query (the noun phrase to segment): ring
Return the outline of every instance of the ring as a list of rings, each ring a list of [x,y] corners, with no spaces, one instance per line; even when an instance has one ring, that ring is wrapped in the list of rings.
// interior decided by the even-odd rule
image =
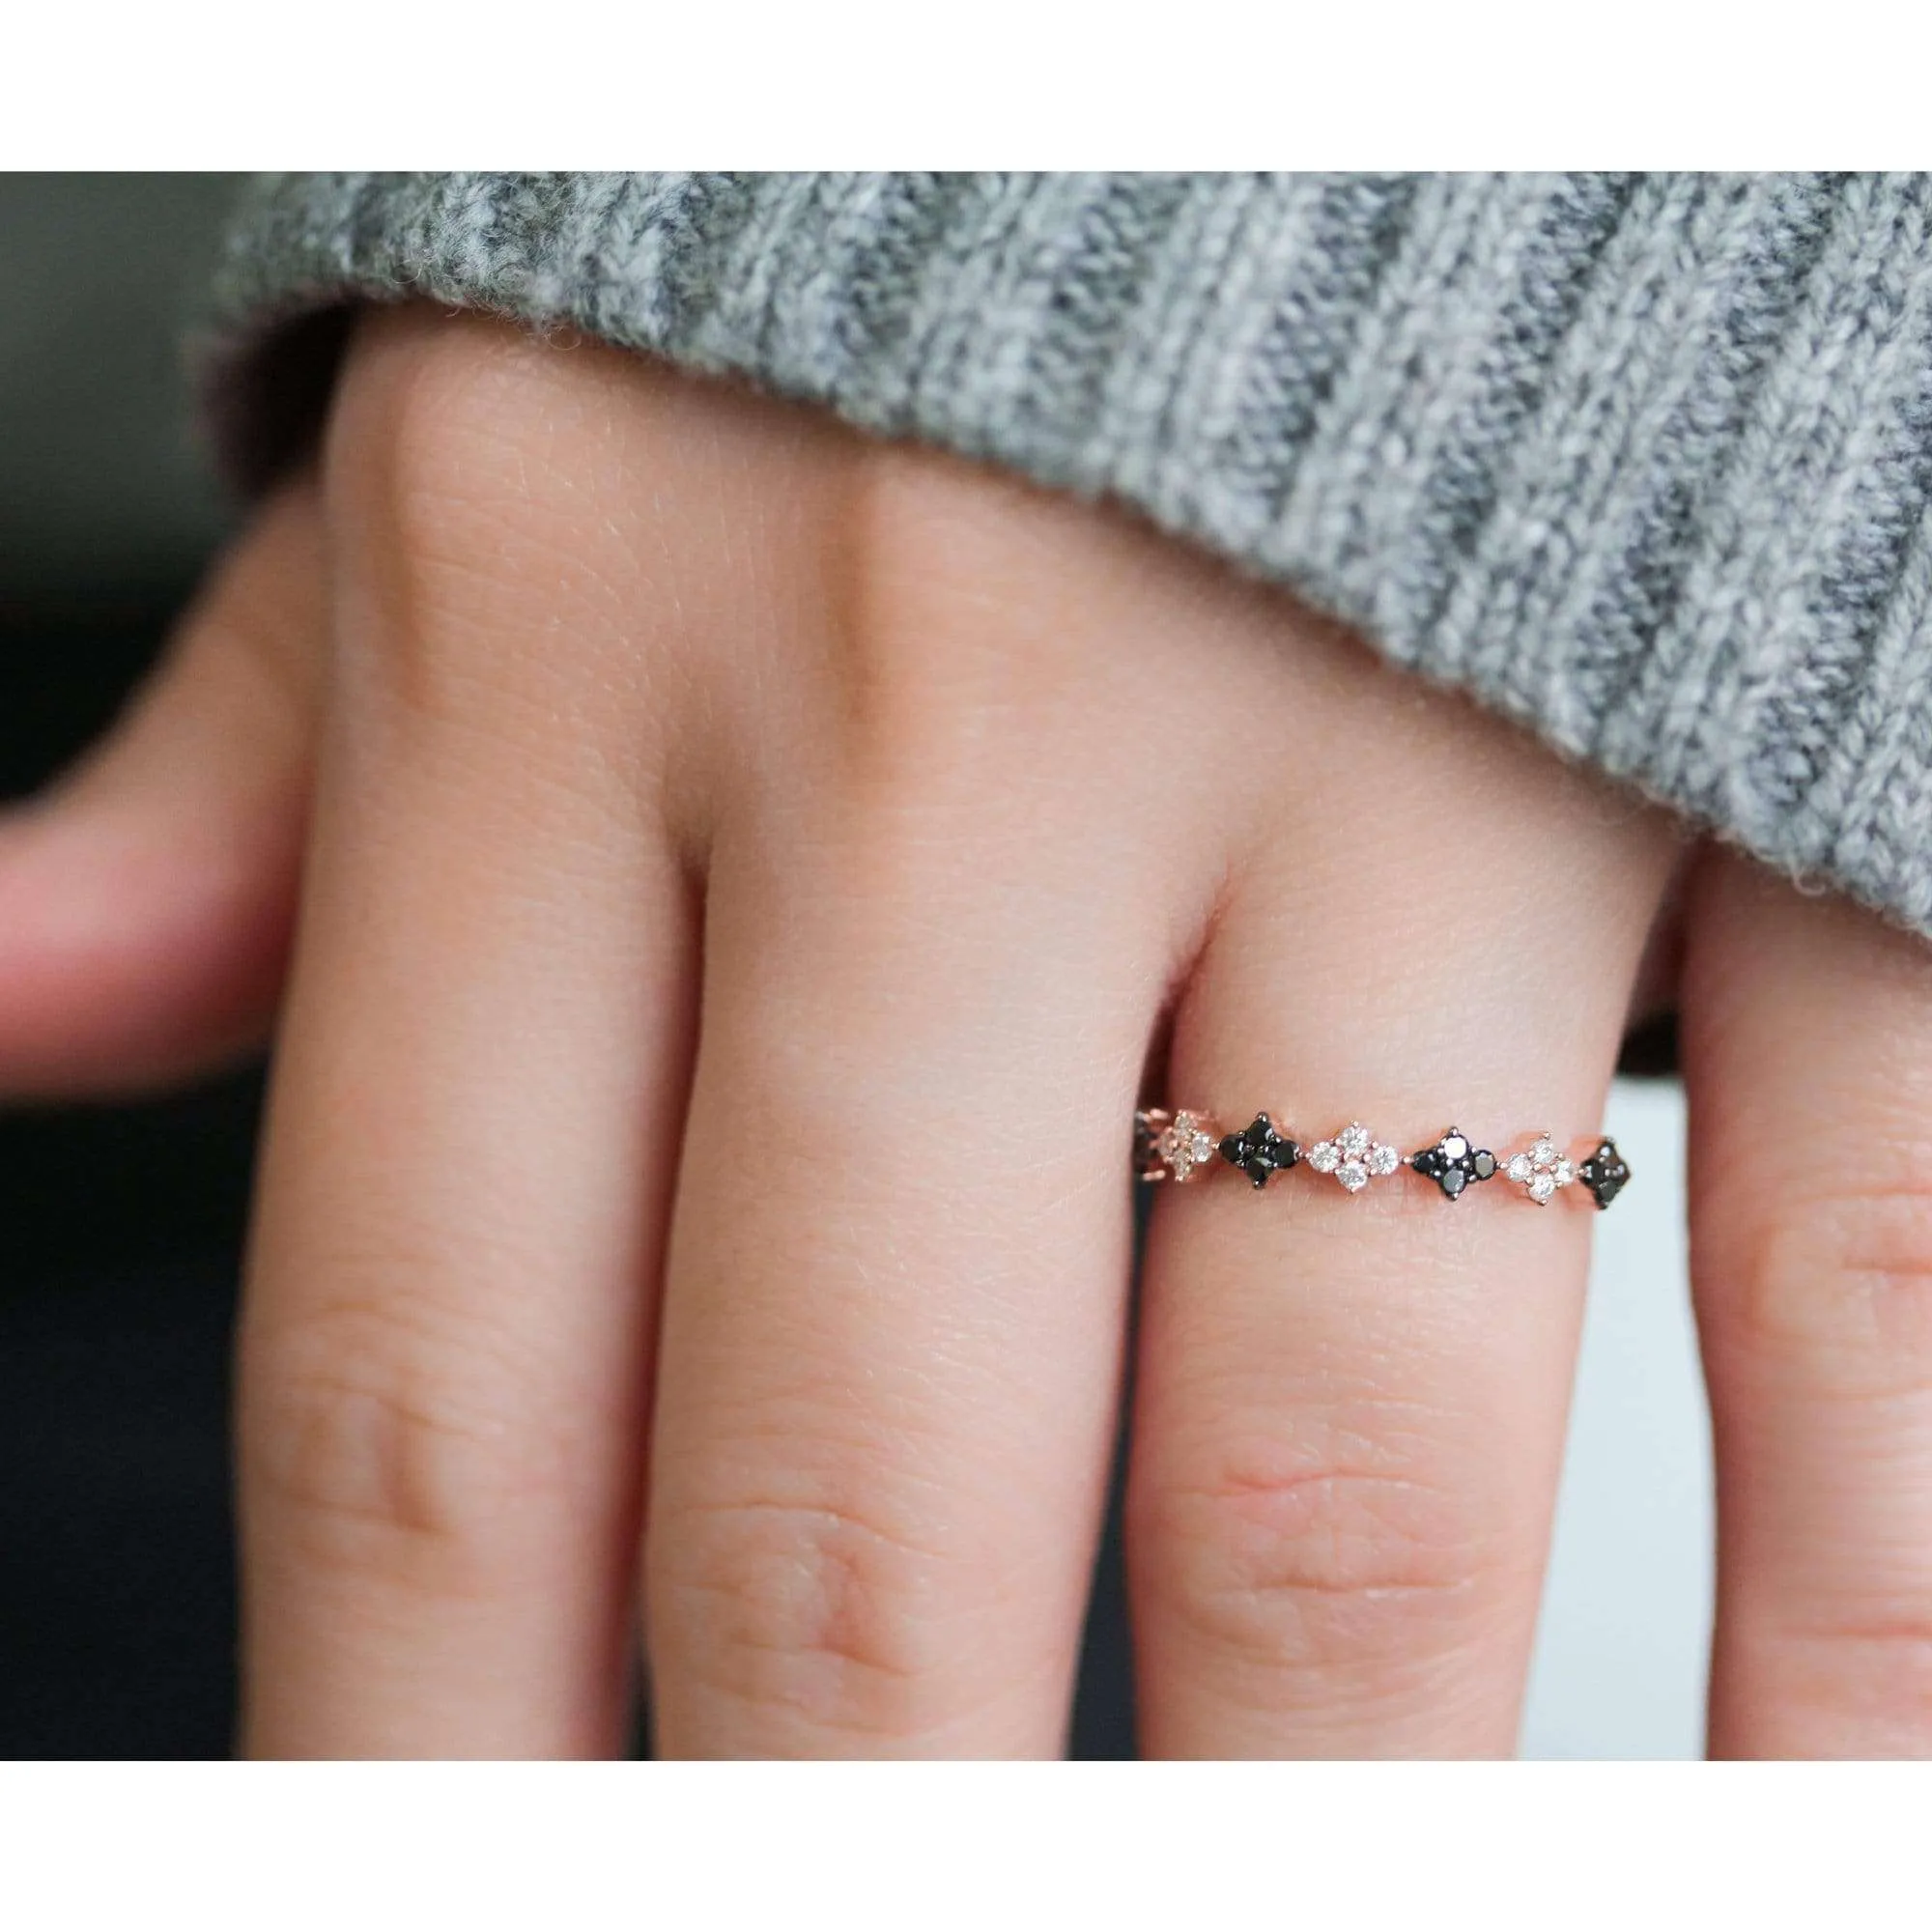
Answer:
[[[1187,1183],[1217,1161],[1243,1174],[1255,1189],[1262,1190],[1274,1176],[1301,1166],[1332,1179],[1352,1196],[1406,1170],[1433,1183],[1449,1202],[1457,1201],[1472,1186],[1501,1178],[1536,1206],[1547,1207],[1564,1190],[1578,1185],[1601,1209],[1606,1209],[1631,1180],[1631,1169],[1610,1137],[1600,1137],[1587,1156],[1574,1159],[1546,1129],[1514,1153],[1494,1153],[1452,1124],[1431,1145],[1405,1155],[1356,1120],[1306,1147],[1263,1111],[1245,1127],[1225,1132],[1208,1113],[1190,1109],[1142,1109],[1134,1117],[1134,1172],[1141,1181]]]

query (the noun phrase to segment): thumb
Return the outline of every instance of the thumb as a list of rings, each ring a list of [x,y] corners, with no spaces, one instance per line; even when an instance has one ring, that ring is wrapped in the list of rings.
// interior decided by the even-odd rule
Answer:
[[[302,481],[270,500],[185,616],[163,662],[105,740],[43,796],[0,815],[0,1096],[53,1096],[130,1091],[186,1075],[243,1051],[264,1037],[279,990],[294,908],[327,617],[321,510],[314,486]]]

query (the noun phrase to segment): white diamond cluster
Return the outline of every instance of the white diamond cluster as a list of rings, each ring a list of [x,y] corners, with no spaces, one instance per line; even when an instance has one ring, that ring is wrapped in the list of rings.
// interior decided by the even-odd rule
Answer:
[[[1187,1180],[1196,1167],[1203,1165],[1212,1157],[1216,1145],[1203,1116],[1181,1110],[1154,1140],[1154,1151],[1176,1182]]]
[[[1510,1180],[1523,1187],[1529,1198],[1539,1206],[1548,1206],[1558,1189],[1571,1185],[1577,1177],[1573,1162],[1561,1152],[1548,1134],[1545,1133],[1525,1151],[1509,1158],[1504,1171]]]
[[[1319,1173],[1331,1175],[1350,1194],[1360,1192],[1372,1179],[1393,1175],[1402,1160],[1395,1147],[1378,1141],[1362,1123],[1353,1122],[1331,1138],[1317,1143],[1307,1153],[1307,1163]]]

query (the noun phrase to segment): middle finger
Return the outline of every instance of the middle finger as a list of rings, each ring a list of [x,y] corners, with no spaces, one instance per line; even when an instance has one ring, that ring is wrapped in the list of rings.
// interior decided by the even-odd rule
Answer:
[[[709,877],[702,1029],[667,1283],[646,1556],[647,1641],[659,1739],[667,1755],[1043,1755],[1062,1749],[1112,1435],[1132,1215],[1120,1159],[1151,1026],[1173,975],[1183,879],[1207,871],[1173,814],[1125,810],[1176,713],[1149,707],[1144,683],[1186,611],[1146,547],[1077,510],[921,467],[876,498],[914,565],[884,572],[839,643],[838,709],[803,702],[806,724],[725,810]],[[774,675],[813,656],[810,639],[793,639]]]

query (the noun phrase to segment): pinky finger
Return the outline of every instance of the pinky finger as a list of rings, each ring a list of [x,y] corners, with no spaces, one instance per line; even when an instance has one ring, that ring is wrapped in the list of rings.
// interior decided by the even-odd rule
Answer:
[[[1711,1754],[1729,1757],[1932,1756],[1932,952],[1848,903],[1811,899],[1729,856],[1708,860],[1691,888],[1683,1001],[1692,1135],[1693,1270],[1716,1435],[1720,1539],[1719,1610],[1712,1672]]]
[[[327,617],[320,505],[305,482],[272,499],[190,610],[162,664],[107,738],[43,796],[0,815],[0,1095],[49,1096],[132,1090],[195,1072],[251,1045],[265,1031],[281,980],[292,918]]]

